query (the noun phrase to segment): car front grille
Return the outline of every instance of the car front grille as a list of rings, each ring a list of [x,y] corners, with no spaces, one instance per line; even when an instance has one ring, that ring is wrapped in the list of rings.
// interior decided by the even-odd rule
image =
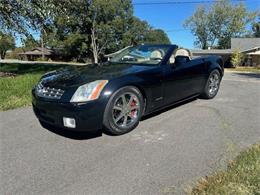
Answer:
[[[42,97],[50,99],[60,99],[64,93],[64,90],[60,89],[58,89],[50,87],[46,86],[48,87],[42,86],[44,85],[40,82],[36,87],[36,94],[40,97]]]

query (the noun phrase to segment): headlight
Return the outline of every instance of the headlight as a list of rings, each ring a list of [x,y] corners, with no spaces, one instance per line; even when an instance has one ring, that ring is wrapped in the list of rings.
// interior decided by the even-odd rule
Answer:
[[[83,85],[78,88],[71,99],[70,102],[84,102],[92,100],[98,99],[102,90],[108,82],[108,80],[96,80],[98,81],[91,82]]]

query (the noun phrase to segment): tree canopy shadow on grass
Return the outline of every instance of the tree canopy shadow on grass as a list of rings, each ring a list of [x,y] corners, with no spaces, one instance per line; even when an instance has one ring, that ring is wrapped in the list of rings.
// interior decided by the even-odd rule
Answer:
[[[15,74],[20,75],[31,73],[32,74],[43,73],[55,70],[62,68],[68,67],[70,65],[62,65],[56,64],[58,65],[48,64],[22,64],[16,63],[10,64],[0,63],[0,72],[4,72],[11,73]]]

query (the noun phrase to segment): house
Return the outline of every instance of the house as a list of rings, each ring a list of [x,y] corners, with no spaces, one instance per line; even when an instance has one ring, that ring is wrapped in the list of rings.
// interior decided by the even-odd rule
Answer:
[[[260,66],[260,38],[232,38],[231,41],[231,48],[229,49],[218,49],[198,50],[191,50],[193,56],[217,55],[221,56],[223,59],[226,67],[230,67],[231,65],[231,58],[232,54],[236,51],[239,51],[245,55],[245,58],[242,64],[242,65],[247,66]]]
[[[45,48],[37,47],[25,52],[19,53],[18,54],[20,58],[20,59],[25,60],[31,61],[35,61],[39,59],[44,55],[44,58],[48,60],[53,58],[54,54],[53,50]]]

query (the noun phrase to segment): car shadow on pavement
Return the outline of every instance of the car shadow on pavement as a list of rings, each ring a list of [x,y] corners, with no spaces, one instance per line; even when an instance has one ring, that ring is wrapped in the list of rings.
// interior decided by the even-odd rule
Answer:
[[[40,122],[43,128],[53,133],[70,139],[79,140],[85,140],[97,138],[102,136],[102,130],[99,130],[91,132],[86,132],[72,131],[65,129],[59,128],[49,125],[45,123]]]
[[[260,79],[260,73],[232,73],[243,77],[255,78]]]
[[[143,116],[141,120],[142,121],[146,120],[159,115],[170,110],[186,104],[194,101],[200,98],[196,97],[188,100],[186,100],[185,101],[169,106],[159,110],[147,115]]]

